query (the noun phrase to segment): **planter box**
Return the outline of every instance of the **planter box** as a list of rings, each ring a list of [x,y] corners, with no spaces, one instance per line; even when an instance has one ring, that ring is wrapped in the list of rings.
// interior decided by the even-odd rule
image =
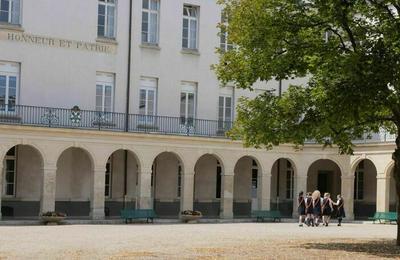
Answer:
[[[65,219],[65,217],[57,216],[41,216],[41,219],[44,224],[49,225],[57,225]]]
[[[186,223],[196,223],[201,217],[202,219],[202,215],[181,215],[181,220]]]

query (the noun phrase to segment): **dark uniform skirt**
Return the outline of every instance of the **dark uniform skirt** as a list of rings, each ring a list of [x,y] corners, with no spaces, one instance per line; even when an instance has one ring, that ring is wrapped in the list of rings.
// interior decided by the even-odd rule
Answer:
[[[305,215],[306,215],[306,209],[304,205],[300,205],[298,208],[298,213],[300,216]]]
[[[326,206],[326,208],[325,206],[322,212],[322,215],[325,216],[331,216],[332,214],[332,210],[330,206]]]
[[[321,213],[321,203],[319,198],[317,203],[315,203],[313,210],[313,214],[316,215],[321,215],[322,211]]]

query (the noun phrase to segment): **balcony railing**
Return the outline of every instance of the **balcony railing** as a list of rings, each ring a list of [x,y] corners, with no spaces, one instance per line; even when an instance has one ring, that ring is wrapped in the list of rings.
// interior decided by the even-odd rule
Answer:
[[[201,119],[160,116],[151,116],[132,114],[128,114],[128,126],[126,129],[126,116],[124,113],[104,112],[85,110],[81,110],[77,108],[69,109],[18,105],[0,106],[0,124],[11,124],[57,128],[88,129],[107,131],[118,131],[123,133],[127,128],[128,132],[161,134],[172,135],[181,135],[207,137],[225,138],[225,134],[232,126],[232,122],[228,121],[207,120]]]

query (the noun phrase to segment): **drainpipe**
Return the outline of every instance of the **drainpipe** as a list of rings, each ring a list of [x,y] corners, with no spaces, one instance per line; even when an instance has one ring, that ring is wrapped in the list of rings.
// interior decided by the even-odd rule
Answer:
[[[132,0],[130,0],[129,3],[129,19],[128,46],[128,55],[127,74],[127,78],[126,99],[125,124],[125,132],[129,132],[129,123],[130,101],[130,92],[131,70],[131,63],[132,31],[132,4]],[[124,163],[124,191],[123,204],[123,208],[126,208],[127,184],[128,159],[128,152],[129,151],[125,150]]]

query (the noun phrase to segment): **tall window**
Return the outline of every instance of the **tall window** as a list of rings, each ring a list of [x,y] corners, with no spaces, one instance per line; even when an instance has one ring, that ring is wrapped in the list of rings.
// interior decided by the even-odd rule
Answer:
[[[143,0],[142,7],[142,42],[157,45],[158,43],[159,18],[159,10],[160,4],[159,0]]]
[[[106,166],[105,179],[105,197],[107,198],[111,198],[112,179],[112,157],[110,157],[107,162]]]
[[[5,159],[5,167],[4,172],[5,170],[4,181],[4,194],[5,196],[14,197],[16,194],[16,186],[17,162],[17,149],[18,148],[14,147],[7,152]]]
[[[0,0],[0,22],[18,25],[19,23],[20,25],[20,15],[21,9],[20,4],[20,0]]]
[[[217,161],[216,179],[216,198],[221,198],[221,192],[222,176],[222,169],[221,165],[219,161]]]
[[[98,0],[98,36],[101,37],[111,38],[115,38],[115,32],[116,10],[116,0]]]
[[[112,74],[101,73],[97,73],[96,92],[96,111],[107,112],[112,112],[113,108],[113,99],[114,79],[114,75]]]
[[[188,5],[184,5],[183,10],[183,21],[182,42],[182,47],[188,49],[197,49],[198,47],[198,17],[199,19],[198,11],[198,7]]]
[[[6,63],[0,62],[0,111],[4,111],[6,112],[11,111],[15,111],[15,107],[17,100],[17,93],[19,81],[19,64],[13,63]]]
[[[224,52],[225,52],[233,48],[233,45],[229,40],[227,28],[228,24],[228,19],[226,14],[227,13],[223,11],[221,14],[221,24],[220,41],[220,49]]]
[[[356,170],[355,174],[354,189],[354,200],[363,200],[364,196],[364,179],[365,165],[364,161],[361,161],[357,167]]]
[[[196,83],[182,82],[182,87],[180,99],[180,112],[181,124],[186,125],[193,125],[195,116],[196,100],[196,93],[197,85]]]
[[[218,125],[219,129],[223,129],[227,128],[231,125],[232,117],[232,97],[228,96],[220,96],[219,98],[218,117]]]
[[[256,161],[254,160],[252,160],[252,198],[257,198],[257,194],[258,180],[258,166]]]
[[[294,172],[291,164],[288,160],[287,162],[286,169],[286,198],[289,199],[293,199],[294,195]]]
[[[141,120],[152,121],[154,120],[153,116],[157,115],[156,114],[156,107],[157,101],[156,97],[157,91],[157,79],[151,78],[141,78],[140,92],[139,109],[139,114],[146,116],[141,118]]]

